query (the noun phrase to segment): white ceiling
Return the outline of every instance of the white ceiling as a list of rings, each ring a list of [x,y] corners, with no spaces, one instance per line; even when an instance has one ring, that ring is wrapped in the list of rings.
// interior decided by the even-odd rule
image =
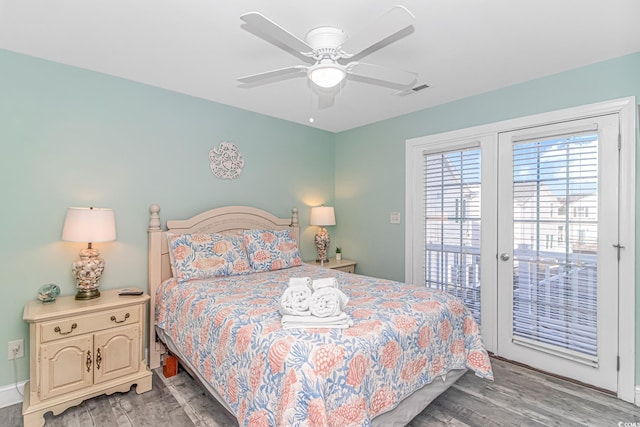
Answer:
[[[341,131],[588,64],[640,51],[640,0],[324,0],[320,1],[284,0],[0,0],[0,48],[112,75],[334,132]],[[418,72],[418,85],[426,82],[431,88],[405,96],[395,96],[392,89],[351,80],[346,81],[332,108],[318,109],[317,102],[305,76],[247,88],[238,85],[237,77],[303,63],[299,58],[241,28],[240,14],[256,10],[302,39],[308,30],[320,26],[337,26],[352,35],[396,4],[403,4],[416,16],[413,33],[362,58],[364,62]]]

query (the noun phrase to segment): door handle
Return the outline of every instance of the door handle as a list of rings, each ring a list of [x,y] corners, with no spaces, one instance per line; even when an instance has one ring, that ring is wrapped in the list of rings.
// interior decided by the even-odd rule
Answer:
[[[503,261],[508,261],[510,259],[510,255],[507,253],[501,253],[500,256],[500,260]]]

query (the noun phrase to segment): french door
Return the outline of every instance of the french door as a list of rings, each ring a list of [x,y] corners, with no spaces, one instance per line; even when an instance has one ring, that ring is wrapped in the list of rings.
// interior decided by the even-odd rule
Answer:
[[[619,397],[628,401],[634,400],[635,356],[635,174],[634,99],[624,99],[407,141],[407,176],[406,281],[449,292],[461,298],[479,321],[485,346],[497,355],[608,390],[617,391]]]
[[[618,225],[618,115],[611,115],[501,133],[498,138],[499,163],[498,168],[498,352],[504,357],[609,390],[617,391],[618,254],[619,248]]]

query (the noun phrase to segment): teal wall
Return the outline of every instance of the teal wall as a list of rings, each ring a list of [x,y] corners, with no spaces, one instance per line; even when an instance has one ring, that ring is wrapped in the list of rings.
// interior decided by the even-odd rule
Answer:
[[[0,244],[0,288],[5,296],[0,299],[0,385],[13,383],[13,366],[5,357],[7,341],[22,338],[28,343],[28,326],[21,318],[24,303],[35,298],[40,285],[52,282],[60,285],[63,295],[74,295],[75,289],[70,267],[83,245],[60,241],[65,211],[70,206],[112,207],[115,211],[118,238],[116,242],[96,244],[107,264],[101,285],[103,289],[146,285],[148,207],[152,203],[160,204],[162,218],[187,218],[205,209],[230,204],[248,204],[287,217],[291,207],[299,207],[303,237],[301,251],[304,259],[315,258],[314,227],[309,227],[309,206],[334,202],[334,157],[333,134],[141,84],[0,50],[0,223],[4,224]],[[245,157],[245,169],[237,180],[219,180],[209,169],[208,151],[223,141],[235,142]],[[26,357],[18,362],[19,381],[28,378],[28,362]]]
[[[333,134],[160,89],[0,50],[0,220],[6,226],[0,244],[0,285],[8,297],[0,299],[0,352],[7,341],[22,338],[28,340],[28,327],[22,320],[23,303],[34,298],[39,286],[50,281],[60,285],[65,296],[75,293],[69,265],[83,245],[60,242],[60,235],[67,206],[114,207],[116,214],[118,241],[96,245],[108,263],[101,287],[146,286],[147,210],[150,203],[161,204],[163,218],[183,218],[210,207],[231,204],[250,204],[286,217],[290,206],[300,207],[303,236],[301,251],[305,259],[314,258],[313,228],[308,226],[309,206],[334,203],[338,225],[330,229],[333,247],[342,245],[345,257],[357,260],[359,273],[400,280],[404,278],[404,161],[406,139],[632,95],[640,98],[640,53],[476,96],[337,134]],[[221,141],[232,141],[244,152],[245,170],[239,180],[219,181],[209,170],[207,152]],[[0,385],[13,383],[12,365],[0,356]],[[18,361],[19,381],[28,378],[27,357]],[[389,224],[389,212],[402,212],[402,225]],[[640,357],[640,338],[636,338],[636,354]],[[635,293],[640,307],[640,289]],[[414,96],[429,96],[427,91]]]
[[[405,190],[405,143],[407,139],[511,119],[534,114],[635,95],[640,103],[640,53],[634,54],[464,99],[341,133],[336,136],[335,167],[335,206],[338,228],[332,235],[332,241],[343,247],[343,257],[358,260],[358,273],[404,281],[404,226],[389,224],[389,212],[395,211],[401,212],[404,225]],[[636,315],[636,384],[640,383],[640,316]],[[640,307],[640,288],[636,277],[636,307]],[[640,213],[640,194],[636,194],[636,212]],[[428,90],[412,96],[430,96]],[[637,235],[640,235],[640,222],[636,220]],[[640,193],[640,184],[635,185]]]

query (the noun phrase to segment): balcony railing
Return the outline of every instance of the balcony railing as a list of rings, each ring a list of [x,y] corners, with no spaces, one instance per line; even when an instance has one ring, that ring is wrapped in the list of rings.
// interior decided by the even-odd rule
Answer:
[[[425,258],[425,283],[427,287],[444,291],[460,298],[471,311],[476,321],[480,322],[480,248],[467,246],[427,244]]]
[[[514,251],[513,288],[514,292],[513,313],[515,335],[591,355],[596,351],[597,299],[597,255],[590,253],[565,253],[549,251],[533,251],[524,245]],[[445,291],[462,299],[476,319],[480,322],[480,248],[468,246],[427,244],[425,255],[425,286]]]
[[[536,258],[536,252],[526,249],[515,250],[514,267],[513,336],[524,338],[578,352],[595,356],[597,352],[597,254],[571,253],[566,255],[566,259],[558,258],[559,253],[549,252],[539,252]]]

